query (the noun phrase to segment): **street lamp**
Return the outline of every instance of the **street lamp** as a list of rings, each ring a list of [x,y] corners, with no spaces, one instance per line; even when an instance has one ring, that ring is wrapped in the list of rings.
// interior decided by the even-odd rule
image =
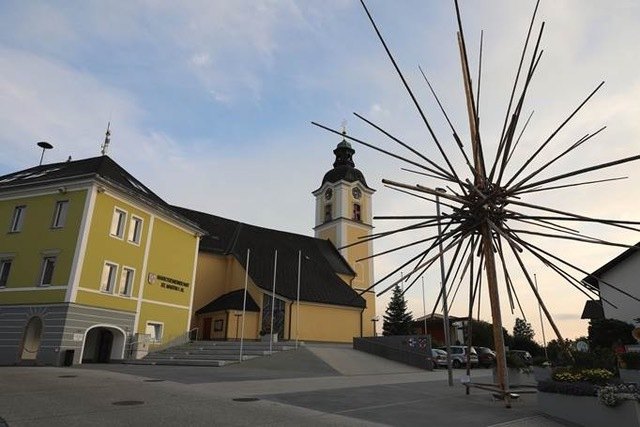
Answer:
[[[436,188],[437,193],[436,196],[437,222],[439,241],[440,262],[441,278],[441,288],[443,304],[443,321],[444,335],[447,354],[448,386],[453,386],[452,363],[451,352],[450,329],[448,311],[447,296],[445,278],[445,271],[442,244],[441,219],[441,215],[439,193],[446,193],[445,188]]]
[[[379,316],[374,316],[371,320],[373,324],[373,328],[374,336],[375,338],[377,336],[377,332],[376,325],[379,320]]]

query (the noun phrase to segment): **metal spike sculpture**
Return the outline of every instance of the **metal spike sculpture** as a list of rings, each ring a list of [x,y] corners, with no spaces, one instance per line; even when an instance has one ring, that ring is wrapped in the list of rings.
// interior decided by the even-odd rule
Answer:
[[[420,170],[404,170],[444,181],[451,186],[446,194],[433,188],[382,179],[386,187],[435,203],[433,196],[444,199],[443,205],[451,209],[449,215],[379,216],[375,219],[420,220],[415,224],[376,234],[362,237],[358,244],[399,233],[444,225],[444,229],[433,237],[418,240],[371,256],[375,257],[406,248],[426,244],[426,248],[372,285],[368,290],[382,283],[410,265],[411,271],[377,294],[383,294],[404,280],[411,283],[405,287],[404,293],[432,266],[447,253],[453,253],[443,280],[450,285],[444,296],[456,295],[464,277],[469,277],[469,320],[473,315],[473,308],[477,305],[479,314],[483,265],[485,271],[493,324],[493,336],[497,359],[497,383],[488,389],[500,392],[509,407],[509,390],[505,376],[506,362],[498,285],[498,269],[502,271],[511,310],[514,311],[514,296],[524,317],[504,255],[511,253],[560,342],[565,342],[539,293],[521,255],[528,252],[589,298],[598,297],[597,290],[587,283],[575,278],[574,274],[589,275],[587,271],[528,241],[526,236],[531,235],[628,248],[632,246],[587,236],[563,224],[580,223],[594,223],[636,231],[640,222],[595,218],[522,201],[521,197],[531,193],[624,179],[620,177],[548,186],[562,180],[640,159],[638,155],[598,164],[542,179],[535,178],[551,165],[601,132],[604,127],[582,137],[553,159],[533,169],[531,164],[563,128],[605,83],[600,83],[539,146],[515,172],[511,172],[512,157],[532,114],[527,119],[521,130],[517,133],[527,92],[543,52],[540,48],[544,27],[542,22],[532,52],[529,47],[539,3],[535,5],[520,58],[495,156],[491,164],[487,164],[479,130],[479,115],[482,45],[481,34],[478,77],[475,98],[459,5],[454,1],[458,30],[457,35],[470,132],[471,152],[466,152],[461,139],[450,120],[425,73],[420,70],[452,132],[451,145],[462,154],[472,179],[462,178],[453,166],[444,146],[434,132],[427,117],[394,58],[365,3],[361,0],[361,4],[395,70],[445,164],[439,164],[359,114],[354,115],[417,157],[414,160],[323,125],[313,122],[317,126],[406,163]],[[640,299],[597,277],[604,284],[636,300]],[[536,214],[518,212],[517,207],[533,210]],[[527,67],[522,70],[528,53],[531,57]],[[516,224],[526,224],[529,228],[518,229]],[[458,284],[454,293],[453,286],[457,280]],[[443,297],[442,289],[438,301]]]

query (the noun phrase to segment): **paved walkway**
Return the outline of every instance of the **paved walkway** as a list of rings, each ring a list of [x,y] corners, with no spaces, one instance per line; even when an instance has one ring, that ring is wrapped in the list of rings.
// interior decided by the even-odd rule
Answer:
[[[422,371],[387,361],[372,360],[367,356],[341,346],[311,346],[306,349],[283,353],[222,368],[120,365],[88,365],[70,368],[30,367],[0,367],[0,417],[10,426],[82,426],[157,425],[306,426],[341,425],[349,426],[396,425],[472,426],[549,427],[562,425],[537,413],[535,395],[522,396],[509,410],[485,392],[473,390],[469,397],[457,379],[454,387],[447,387],[445,371]],[[486,380],[490,371],[479,369],[473,371],[472,378]],[[465,373],[462,369],[455,372],[457,377]]]

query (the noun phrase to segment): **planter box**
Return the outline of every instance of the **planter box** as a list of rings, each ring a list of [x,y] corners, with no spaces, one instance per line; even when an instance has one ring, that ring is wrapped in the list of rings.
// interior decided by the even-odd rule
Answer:
[[[550,381],[552,377],[552,369],[549,367],[534,366],[533,369],[533,373],[534,377],[537,382],[546,381]]]
[[[262,336],[261,337],[261,342],[274,342],[274,343],[278,342],[278,334],[266,334]]]
[[[535,386],[536,384],[533,374],[525,373],[516,368],[508,368],[507,371],[508,381],[509,387],[528,385],[531,386]],[[497,376],[496,369],[494,366],[493,371],[493,379],[494,383],[497,383]]]
[[[601,403],[597,397],[587,396],[576,396],[554,393],[539,392],[537,394],[539,410],[551,416],[587,427],[617,426],[634,427],[640,426],[640,407],[637,401],[624,401],[615,407],[609,407]]]
[[[625,383],[635,383],[639,385],[640,385],[640,370],[634,369],[619,369],[620,377],[621,380]]]

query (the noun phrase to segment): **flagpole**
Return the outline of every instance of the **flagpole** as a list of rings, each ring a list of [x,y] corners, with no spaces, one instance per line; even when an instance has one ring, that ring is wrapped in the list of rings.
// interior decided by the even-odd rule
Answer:
[[[243,355],[243,345],[245,326],[245,321],[246,305],[248,282],[248,277],[250,257],[250,250],[248,247],[247,251],[246,262],[245,276],[244,293],[243,300],[242,321],[241,336],[240,345],[240,349],[239,362],[243,361],[242,357]]]
[[[425,297],[424,284],[424,276],[421,277],[422,281],[422,296],[423,308],[424,328],[424,335],[427,335],[427,326],[426,307]]]
[[[543,320],[541,307],[539,303],[539,313],[541,325],[545,354],[545,358],[548,359],[547,351],[546,336],[545,338],[544,324]],[[536,293],[538,290],[537,277],[534,273],[534,278],[536,290]]]
[[[301,261],[302,253],[299,249],[298,263],[298,267],[297,290],[296,314],[296,335],[295,348],[298,349],[299,332],[300,316],[299,312],[300,306],[300,294],[301,272]]]
[[[274,261],[273,286],[272,290],[271,313],[270,336],[270,344],[269,351],[272,355],[273,341],[273,328],[274,320],[275,298],[276,280],[277,258],[277,249],[275,250]]]

